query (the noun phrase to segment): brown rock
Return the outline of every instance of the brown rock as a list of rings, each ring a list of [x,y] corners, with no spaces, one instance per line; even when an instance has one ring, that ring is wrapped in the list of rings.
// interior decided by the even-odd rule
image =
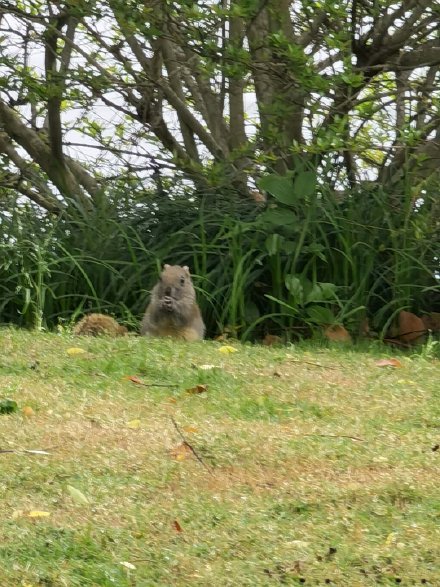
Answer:
[[[397,336],[402,342],[409,343],[418,343],[423,341],[424,336],[426,333],[426,328],[423,320],[413,313],[405,311],[400,311],[398,318],[398,332]]]
[[[336,324],[327,327],[323,332],[324,336],[329,340],[336,342],[352,342],[351,336],[344,326]]]

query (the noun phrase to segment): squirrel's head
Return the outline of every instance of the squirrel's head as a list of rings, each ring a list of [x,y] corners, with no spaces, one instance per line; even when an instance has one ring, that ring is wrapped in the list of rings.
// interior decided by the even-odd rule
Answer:
[[[186,266],[171,265],[165,264],[158,283],[158,290],[159,298],[171,298],[177,301],[190,295],[194,292],[190,275],[189,268]]]

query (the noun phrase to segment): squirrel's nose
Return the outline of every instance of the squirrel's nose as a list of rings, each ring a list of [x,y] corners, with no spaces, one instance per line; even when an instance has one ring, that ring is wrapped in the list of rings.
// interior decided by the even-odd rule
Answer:
[[[171,296],[171,287],[167,287],[165,290],[165,295],[167,296]]]

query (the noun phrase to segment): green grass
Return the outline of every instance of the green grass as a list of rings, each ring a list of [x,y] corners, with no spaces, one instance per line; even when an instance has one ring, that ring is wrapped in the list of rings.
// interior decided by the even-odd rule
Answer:
[[[433,450],[440,441],[440,364],[424,350],[400,356],[401,369],[377,368],[377,357],[392,356],[390,350],[380,346],[362,349],[304,345],[273,348],[236,344],[237,353],[221,354],[221,342],[185,343],[129,337],[120,340],[76,338],[68,334],[39,334],[3,328],[0,332],[0,397],[14,399],[21,409],[16,414],[0,415],[0,450],[46,449],[50,454],[1,453],[0,586],[187,586],[339,585],[438,585],[440,552],[440,450]],[[182,444],[173,419],[202,462],[189,452],[180,460],[172,450]],[[90,500],[88,505],[75,501],[66,486],[74,486]],[[125,379],[134,374],[146,383],[166,384],[171,387],[144,387]],[[190,394],[185,391],[199,384],[208,384],[207,393]],[[34,510],[49,512],[49,517],[32,519],[27,514]],[[80,346],[87,353],[69,357],[67,349]],[[30,405],[34,413],[27,417],[21,410]]]

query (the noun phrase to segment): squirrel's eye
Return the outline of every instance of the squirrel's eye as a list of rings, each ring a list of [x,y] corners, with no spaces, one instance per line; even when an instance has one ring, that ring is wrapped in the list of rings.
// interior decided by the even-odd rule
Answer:
[[[182,276],[180,279],[180,284],[183,286],[185,283],[185,278]]]

